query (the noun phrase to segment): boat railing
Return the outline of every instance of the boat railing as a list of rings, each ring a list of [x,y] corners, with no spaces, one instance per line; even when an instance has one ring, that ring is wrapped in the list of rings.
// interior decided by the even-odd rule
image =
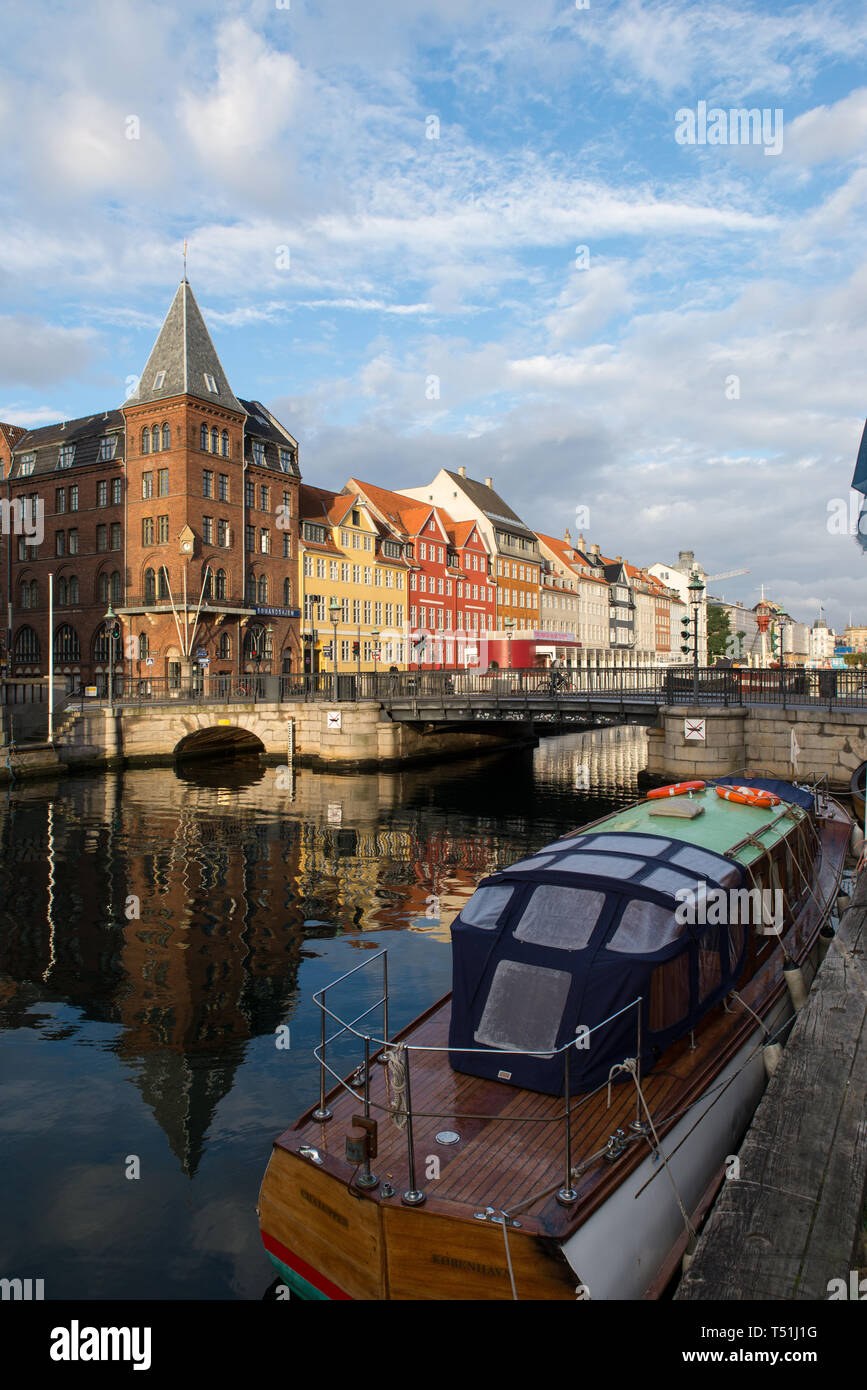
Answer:
[[[635,1008],[636,1016],[635,1074],[637,1083],[636,1116],[630,1128],[641,1134],[645,1128],[641,1113],[641,1007],[643,996],[639,996],[591,1028],[582,1026],[580,1038],[571,1038],[555,1049],[432,1046],[389,1039],[388,950],[382,949],[313,994],[313,1000],[321,1012],[321,1041],[313,1050],[320,1067],[320,1101],[311,1118],[324,1124],[334,1116],[326,1102],[327,1076],[362,1105],[365,1125],[371,1122],[371,1110],[377,1109],[406,1124],[409,1186],[400,1199],[408,1206],[420,1205],[426,1198],[416,1182],[413,1119],[491,1120],[498,1123],[547,1124],[563,1122],[565,1142],[565,1177],[555,1196],[562,1205],[571,1205],[578,1197],[573,1185],[572,1135],[571,1054],[574,1047],[586,1047],[586,1039]],[[460,1114],[453,1111],[413,1111],[411,1095],[412,1053],[442,1054],[456,1051],[468,1055],[550,1058],[564,1056],[564,1107],[561,1115],[528,1116]],[[328,993],[377,961],[382,960],[382,995],[348,1022],[326,1003]],[[402,1104],[385,1105],[371,1100],[371,1062],[387,1063],[393,1056],[401,1070]],[[363,1058],[347,1082],[327,1061],[327,1049],[344,1035],[351,1035],[363,1045]],[[370,1153],[366,1144],[356,1183],[363,1188],[374,1188],[380,1180],[370,1171]],[[382,1006],[383,1012],[383,1038],[361,1030],[356,1026]],[[619,1152],[626,1135],[619,1129],[609,1142],[614,1144],[613,1154]],[[329,1036],[328,1019],[338,1026]]]

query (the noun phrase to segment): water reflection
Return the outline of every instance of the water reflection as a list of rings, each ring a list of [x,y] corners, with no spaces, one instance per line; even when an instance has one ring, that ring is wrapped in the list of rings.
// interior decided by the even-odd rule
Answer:
[[[482,876],[634,796],[645,755],[644,730],[627,726],[545,740],[536,748],[403,773],[332,775],[300,769],[294,777],[254,761],[188,768],[128,770],[116,775],[12,788],[0,806],[0,1026],[28,1044],[15,1052],[13,1103],[1,1122],[20,1200],[3,1212],[9,1237],[4,1262],[29,1266],[35,1248],[55,1275],[48,1297],[118,1295],[108,1269],[128,1259],[126,1297],[260,1296],[267,1269],[260,1254],[252,1211],[270,1140],[309,1101],[314,1075],[308,1047],[315,1035],[311,991],[353,964],[352,953],[384,944],[400,948],[407,1021],[448,987],[448,926]],[[134,1183],[111,1188],[115,1147],[121,1155],[149,1150],[160,1188],[137,1188],[135,1210],[154,1254],[123,1250],[98,1214],[129,1202]],[[48,1219],[69,1154],[62,1131],[45,1140],[46,1116],[59,1115],[75,1094],[85,1098],[75,1112],[80,1168],[68,1177],[67,1201],[103,1203],[75,1232]],[[206,1206],[208,1236],[195,1259],[179,1259],[184,1239],[200,1230]],[[292,1052],[276,1056],[273,1035],[284,1023],[292,1026]],[[176,1183],[178,1176],[196,1185],[195,1222]],[[169,1277],[164,1263],[173,1253],[179,1261]],[[116,1143],[111,1119],[124,1115]],[[139,1107],[128,1102],[131,1082]]]

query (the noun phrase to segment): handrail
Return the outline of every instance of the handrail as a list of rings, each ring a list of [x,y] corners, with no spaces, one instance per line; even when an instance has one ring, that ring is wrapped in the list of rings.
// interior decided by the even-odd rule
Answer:
[[[562,1046],[549,1049],[470,1047],[443,1047],[419,1044],[401,1044],[405,1069],[406,1109],[401,1109],[371,1100],[370,1092],[371,1044],[384,1052],[380,1062],[394,1045],[388,1039],[388,1002],[387,947],[383,949],[312,994],[321,1015],[321,1040],[312,1053],[320,1065],[320,1100],[311,1117],[323,1124],[333,1116],[326,1104],[326,1073],[354,1099],[363,1103],[365,1117],[369,1119],[371,1108],[405,1119],[407,1134],[407,1160],[409,1184],[401,1199],[406,1206],[419,1206],[425,1201],[425,1193],[416,1186],[416,1178],[411,1091],[411,1053],[441,1054],[451,1052],[473,1055],[553,1058],[564,1054],[564,1113],[546,1116],[462,1115],[454,1111],[438,1112],[415,1112],[415,1118],[488,1119],[496,1123],[509,1122],[548,1124],[565,1122],[565,1178],[555,1197],[562,1205],[570,1206],[578,1199],[572,1184],[572,1112],[570,1073],[571,1050],[577,1039],[569,1038]],[[381,958],[383,965],[383,994],[348,1023],[327,1006],[325,998],[328,991]],[[347,1032],[364,1044],[364,1059],[350,1078],[357,1085],[363,1081],[362,1095],[331,1067],[326,1058],[326,1047]],[[640,1079],[641,1021],[642,995],[591,1027],[582,1029],[582,1041],[634,1008],[637,1012],[636,1064]],[[357,1030],[355,1025],[380,1006],[384,1005],[386,1037],[381,1039]],[[370,1190],[380,1181],[370,1170],[369,1158],[365,1156],[357,1182],[360,1187]],[[326,1016],[339,1026],[330,1037],[326,1037]],[[631,1128],[643,1130],[639,1111]]]

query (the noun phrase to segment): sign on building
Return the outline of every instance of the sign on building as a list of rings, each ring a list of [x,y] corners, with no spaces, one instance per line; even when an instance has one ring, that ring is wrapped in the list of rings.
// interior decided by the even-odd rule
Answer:
[[[706,737],[706,723],[705,719],[686,719],[684,722],[684,736],[686,741],[705,741]]]
[[[341,730],[341,711],[329,711],[327,714],[327,730]]]

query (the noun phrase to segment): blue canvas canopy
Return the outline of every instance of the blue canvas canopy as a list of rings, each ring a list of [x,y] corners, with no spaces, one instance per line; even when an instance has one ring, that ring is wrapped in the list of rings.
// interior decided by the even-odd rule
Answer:
[[[699,899],[711,889],[740,889],[746,876],[742,865],[712,851],[662,834],[599,832],[559,840],[532,857],[484,879],[453,924],[453,993],[449,1043],[451,1064],[456,1070],[549,1094],[563,1092],[564,1058],[558,1050],[582,1028],[590,1030],[642,996],[642,1070],[648,1070],[665,1047],[696,1025],[700,1018],[733,988],[744,967],[747,944],[746,925],[698,926],[678,919],[677,909],[690,891]],[[605,1082],[611,1066],[636,1053],[636,1012],[633,1007],[605,1027],[581,1036],[570,1054],[570,1088],[577,1093]]]

